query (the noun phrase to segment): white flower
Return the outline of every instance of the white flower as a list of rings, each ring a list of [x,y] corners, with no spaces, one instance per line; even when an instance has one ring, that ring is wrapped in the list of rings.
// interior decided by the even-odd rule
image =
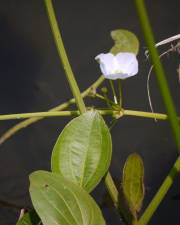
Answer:
[[[100,68],[105,78],[114,80],[117,79],[125,79],[132,76],[136,75],[138,72],[138,62],[135,54],[127,52],[122,52],[115,55],[114,55],[110,53],[104,54],[102,53],[95,57],[95,58],[100,64]]]

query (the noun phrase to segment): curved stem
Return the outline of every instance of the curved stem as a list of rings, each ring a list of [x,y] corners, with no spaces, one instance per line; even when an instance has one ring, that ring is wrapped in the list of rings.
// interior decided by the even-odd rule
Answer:
[[[71,67],[65,50],[61,35],[60,30],[58,26],[53,7],[52,1],[50,0],[44,0],[47,11],[48,16],[55,42],[58,53],[63,67],[69,84],[74,97],[75,97],[76,102],[79,109],[81,113],[85,112],[86,110],[84,102],[81,96],[79,88],[76,81]]]

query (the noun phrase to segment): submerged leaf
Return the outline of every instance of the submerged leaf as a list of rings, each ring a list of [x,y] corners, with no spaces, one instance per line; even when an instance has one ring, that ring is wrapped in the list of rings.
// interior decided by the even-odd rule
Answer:
[[[82,187],[89,192],[94,189],[101,179],[105,174],[108,169],[110,164],[112,151],[111,136],[109,130],[100,114],[95,111],[89,111],[74,119],[64,128],[57,141],[54,147],[52,155],[51,163],[52,171],[62,174],[66,178]]]
[[[64,178],[62,175],[48,172],[44,171],[36,171],[30,175],[30,193],[33,205],[35,209],[40,217],[42,221],[43,225],[105,225],[105,221],[99,208],[95,202],[89,194],[85,190],[73,183]]]
[[[142,159],[138,154],[134,153],[135,154],[132,154],[128,157],[124,166],[123,172],[122,189],[126,204],[127,204],[128,208],[132,213],[133,215],[137,215],[135,214],[140,211],[142,204],[144,196],[144,168]]]
[[[119,29],[117,30],[111,31],[111,36],[115,43],[115,45],[111,48],[110,52],[114,54],[115,55],[119,53],[120,52],[126,52],[133,53],[137,55],[139,50],[139,42],[135,34],[127,30]]]

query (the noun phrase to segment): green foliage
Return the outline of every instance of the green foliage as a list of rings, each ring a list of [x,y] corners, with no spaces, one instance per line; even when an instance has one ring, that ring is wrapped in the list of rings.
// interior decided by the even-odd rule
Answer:
[[[131,52],[136,54],[137,56],[139,49],[139,42],[135,34],[127,30],[119,29],[117,30],[111,31],[111,36],[113,40],[115,43],[113,47],[111,48],[110,52],[115,55],[119,53],[120,52]]]
[[[55,225],[59,224],[64,225],[105,225],[105,221],[99,208],[94,201],[86,191],[72,182],[66,179],[59,174],[52,173],[44,171],[36,171],[30,175],[30,193],[32,201],[34,207],[41,219],[44,225]]]
[[[37,214],[33,209],[32,211],[25,213],[21,219],[15,224],[17,225],[41,225],[40,219]]]
[[[89,111],[74,119],[64,128],[57,141],[54,147],[52,155],[52,171],[62,174],[66,178],[82,187],[89,192],[94,189],[101,179],[105,174],[109,167],[111,159],[112,149],[111,136],[109,130],[100,114],[95,111]]]
[[[144,197],[144,169],[143,162],[141,158],[138,154],[134,153],[135,154],[131,154],[127,159],[123,169],[122,189],[126,204],[128,208],[135,217],[136,217],[136,213],[140,211]]]

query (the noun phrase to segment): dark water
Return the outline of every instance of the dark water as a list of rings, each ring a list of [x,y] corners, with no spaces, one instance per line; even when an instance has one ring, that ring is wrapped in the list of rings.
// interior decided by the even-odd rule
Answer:
[[[44,111],[65,101],[72,96],[61,67],[53,41],[43,3],[41,0],[22,1],[10,0],[0,0],[0,7],[0,104],[1,114],[10,113]],[[99,53],[108,51],[113,46],[109,34],[112,29],[125,28],[136,33],[141,41],[140,62],[140,70],[139,75],[123,82],[124,100],[124,107],[129,109],[149,111],[146,89],[146,80],[149,66],[144,56],[144,43],[136,14],[131,0],[123,1],[118,0],[106,1],[61,1],[55,0],[54,3],[65,43],[77,80],[82,91],[97,79],[100,71],[94,58]],[[39,169],[49,169],[51,151],[59,133],[70,118],[50,118],[37,123],[19,132],[0,147],[0,200],[5,200],[23,207],[31,207],[28,192],[29,181],[27,176],[33,171]],[[156,123],[152,120],[125,117],[112,129],[113,143],[113,156],[111,170],[114,179],[119,182],[124,161],[130,153],[137,152],[143,157],[145,165],[145,178],[146,192],[145,207],[161,183],[177,157],[176,148],[167,122],[160,122]],[[180,32],[179,17],[179,8],[180,4],[178,0],[170,1],[158,0],[160,1],[146,1],[148,6],[150,16],[157,42]],[[156,224],[160,225],[180,225],[178,212],[180,201],[173,196],[180,194],[180,187],[179,176],[151,221],[151,225]],[[176,72],[180,57],[174,55],[164,59],[165,67],[175,103],[180,114],[179,100],[180,96],[180,86]],[[18,216],[17,212],[0,206],[0,225],[14,225]],[[157,112],[165,112],[155,80],[152,75],[151,88],[153,103]],[[108,225],[123,224],[114,210],[103,205],[102,209]],[[102,205],[102,199],[105,193],[105,188],[101,185],[93,192],[98,202]],[[0,130],[1,134],[17,121],[1,122]],[[102,104],[96,100],[97,105]]]

